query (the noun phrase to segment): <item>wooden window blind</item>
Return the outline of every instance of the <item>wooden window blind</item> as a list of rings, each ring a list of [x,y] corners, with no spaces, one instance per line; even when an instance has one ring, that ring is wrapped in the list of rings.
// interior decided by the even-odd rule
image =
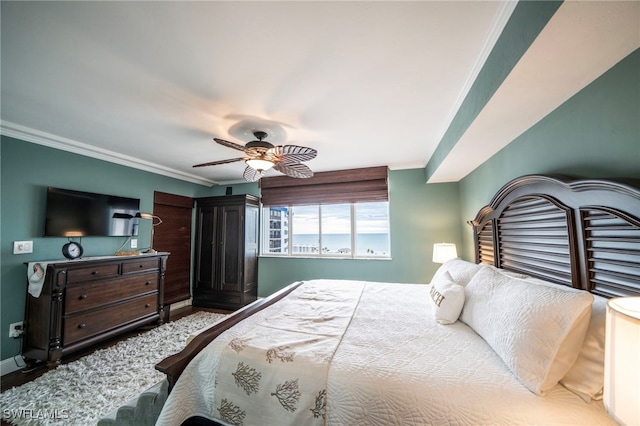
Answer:
[[[388,201],[388,170],[386,166],[355,169],[316,173],[313,177],[306,179],[298,179],[285,176],[271,177],[261,179],[260,183],[263,205],[272,206],[305,205]]]

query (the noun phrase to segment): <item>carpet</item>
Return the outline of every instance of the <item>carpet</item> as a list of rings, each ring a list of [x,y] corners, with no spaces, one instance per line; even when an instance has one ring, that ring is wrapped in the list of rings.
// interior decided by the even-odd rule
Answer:
[[[0,394],[0,407],[4,421],[18,425],[95,425],[100,418],[155,384],[163,380],[165,375],[155,370],[155,364],[167,357],[183,349],[189,335],[218,321],[225,315],[206,312],[197,312],[179,320],[168,323],[95,352],[70,363],[61,365],[32,381],[8,390]]]

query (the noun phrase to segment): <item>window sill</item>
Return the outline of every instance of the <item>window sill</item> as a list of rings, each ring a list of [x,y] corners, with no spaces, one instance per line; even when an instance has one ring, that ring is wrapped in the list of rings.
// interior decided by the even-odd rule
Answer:
[[[267,254],[263,254],[258,256],[261,258],[266,258],[289,259],[312,259],[319,260],[317,259],[338,260],[367,260],[365,261],[375,260],[388,261],[393,259],[390,257],[361,257],[339,256],[299,256],[279,255]]]

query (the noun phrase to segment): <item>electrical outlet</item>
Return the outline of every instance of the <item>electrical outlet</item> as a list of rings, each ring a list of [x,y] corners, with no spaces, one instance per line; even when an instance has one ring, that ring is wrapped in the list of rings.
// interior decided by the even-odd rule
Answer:
[[[33,241],[14,241],[13,254],[25,254],[32,253],[33,251]]]
[[[19,338],[23,333],[23,323],[22,321],[10,324],[10,329],[9,336],[13,338]]]
[[[137,248],[138,244],[137,239],[131,239],[130,244],[131,248]]]

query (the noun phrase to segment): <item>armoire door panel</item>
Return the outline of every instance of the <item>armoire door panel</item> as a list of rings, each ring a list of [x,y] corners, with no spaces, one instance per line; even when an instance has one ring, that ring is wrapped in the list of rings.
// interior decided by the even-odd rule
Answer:
[[[257,288],[257,274],[258,252],[258,238],[259,210],[257,206],[247,206],[245,213],[244,246],[244,284],[247,291]]]
[[[241,272],[240,268],[241,260],[241,243],[242,233],[241,220],[242,218],[240,206],[224,207],[224,216],[222,233],[223,237],[222,254],[223,258],[222,265],[222,274],[221,289],[225,291],[241,291]]]
[[[199,288],[214,289],[214,274],[213,265],[211,261],[214,255],[215,220],[215,210],[199,209],[198,210],[198,219],[197,224],[198,228],[197,239],[196,279],[195,288]]]

